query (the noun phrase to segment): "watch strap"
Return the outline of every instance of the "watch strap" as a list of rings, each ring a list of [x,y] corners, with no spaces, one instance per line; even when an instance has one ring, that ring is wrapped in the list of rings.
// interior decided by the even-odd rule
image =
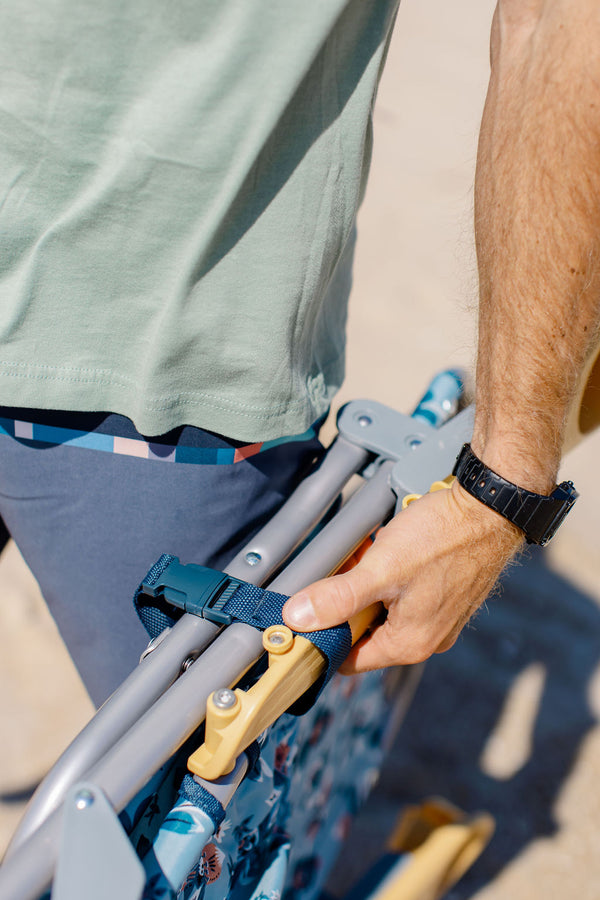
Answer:
[[[513,523],[524,532],[527,542],[542,545],[548,543],[571,508],[578,496],[572,482],[563,482],[548,496],[529,491],[505,479],[484,464],[475,454],[467,442],[460,451],[453,472],[459,483],[469,494]]]

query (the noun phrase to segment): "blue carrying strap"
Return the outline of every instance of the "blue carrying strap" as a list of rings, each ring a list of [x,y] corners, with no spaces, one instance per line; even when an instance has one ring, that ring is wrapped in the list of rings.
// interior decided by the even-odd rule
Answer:
[[[224,808],[218,799],[194,779],[192,775],[188,774],[184,776],[179,792],[178,802],[189,802],[206,813],[212,821],[214,826],[216,832],[227,815]]]
[[[152,567],[134,595],[134,605],[141,620],[151,637],[155,637],[178,618],[177,610],[198,615],[220,625],[226,625],[234,621],[241,622],[262,630],[282,622],[282,610],[288,596],[261,588],[212,569],[194,564],[182,565],[176,556],[163,554]],[[318,683],[318,690],[311,690],[307,698],[294,706],[294,713],[305,712],[348,655],[352,641],[350,627],[345,623],[339,626],[308,633],[299,633],[318,647],[327,658],[328,666],[323,680]]]

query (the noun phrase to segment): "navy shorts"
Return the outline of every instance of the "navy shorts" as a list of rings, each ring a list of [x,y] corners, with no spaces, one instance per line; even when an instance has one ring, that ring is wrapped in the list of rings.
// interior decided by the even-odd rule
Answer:
[[[263,444],[247,445],[186,425],[158,438],[143,438],[127,418],[111,414],[66,413],[0,408],[0,515],[32,571],[93,701],[100,705],[135,666],[148,639],[133,609],[132,596],[150,566],[163,552],[177,555],[181,560],[222,568],[271,516],[320,457],[322,451],[315,428],[305,434]]]

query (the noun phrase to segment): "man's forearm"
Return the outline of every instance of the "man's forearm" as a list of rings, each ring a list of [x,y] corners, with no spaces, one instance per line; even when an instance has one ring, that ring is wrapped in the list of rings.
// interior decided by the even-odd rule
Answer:
[[[492,75],[481,133],[476,190],[476,225],[481,293],[476,422],[472,445],[479,458],[505,478],[535,492],[550,493],[556,480],[567,414],[588,355],[597,344],[600,309],[600,3],[596,0],[500,0],[494,24]],[[358,565],[352,571],[311,585],[289,601],[284,610],[287,623],[301,631],[338,624],[378,599],[387,608],[387,618],[350,655],[345,671],[359,671],[384,665],[417,662],[452,645],[465,623],[487,597],[505,563],[523,542],[521,531],[454,484],[451,490],[426,495],[390,521]]]
[[[535,491],[546,492],[554,485],[560,456],[566,415],[587,356],[597,344],[600,303],[600,4],[595,0],[499,0],[492,35],[492,74],[481,131],[476,184],[476,231],[480,278],[480,329],[477,380],[477,414],[473,446],[480,457],[507,478]]]

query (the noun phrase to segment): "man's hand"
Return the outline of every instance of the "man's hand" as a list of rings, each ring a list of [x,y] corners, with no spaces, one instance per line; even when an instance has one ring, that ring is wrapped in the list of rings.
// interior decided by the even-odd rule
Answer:
[[[387,611],[387,618],[353,649],[341,671],[347,674],[398,664],[416,663],[451,647],[465,624],[489,595],[501,571],[523,542],[521,532],[495,512],[486,508],[455,483],[451,489],[429,494],[412,503],[379,532],[374,543],[356,567],[346,573],[316,582],[292,597],[284,608],[284,620],[292,629],[307,631],[339,624],[374,603],[381,602]]]

